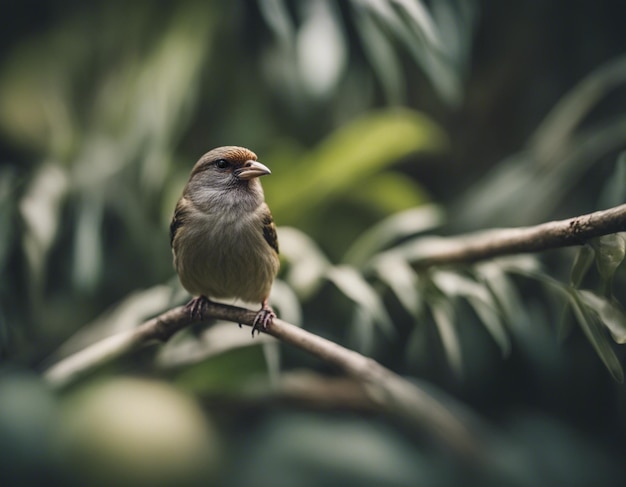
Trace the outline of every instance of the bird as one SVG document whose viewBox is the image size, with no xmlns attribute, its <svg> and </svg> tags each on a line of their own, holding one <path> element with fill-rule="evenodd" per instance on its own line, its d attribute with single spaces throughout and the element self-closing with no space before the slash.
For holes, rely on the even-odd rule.
<svg viewBox="0 0 626 487">
<path fill-rule="evenodd" d="M 257 155 L 248 149 L 236 146 L 226 146 L 213 149 L 203 155 L 194 166 L 180 198 L 176 205 L 170 226 L 170 241 L 173 257 L 173 264 L 182 285 L 193 297 L 187 305 L 192 316 L 201 314 L 205 306 L 214 299 L 240 299 L 244 301 L 260 303 L 261 307 L 253 321 L 252 335 L 266 330 L 277 316 L 268 303 L 271 287 L 279 269 L 279 248 L 276 229 L 271 212 L 265 200 L 259 177 L 272 174 L 269 168 L 257 160 Z"/>
</svg>

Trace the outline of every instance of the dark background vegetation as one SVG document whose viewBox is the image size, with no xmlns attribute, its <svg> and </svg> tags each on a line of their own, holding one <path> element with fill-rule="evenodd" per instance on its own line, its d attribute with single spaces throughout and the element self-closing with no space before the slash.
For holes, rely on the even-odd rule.
<svg viewBox="0 0 626 487">
<path fill-rule="evenodd" d="M 422 232 L 449 235 L 485 228 L 528 225 L 624 204 L 626 129 L 626 48 L 622 1 L 520 1 L 256 1 L 98 2 L 4 1 L 0 27 L 0 472 L 10 485 L 46 484 L 257 485 L 621 485 L 626 423 L 624 386 L 619 382 L 624 353 L 598 321 L 572 312 L 582 287 L 611 302 L 624 301 L 623 238 L 595 243 L 597 267 L 573 266 L 576 249 L 417 274 L 411 267 L 411 250 Z M 51 391 L 41 373 L 58 358 L 186 300 L 171 267 L 167 222 L 191 167 L 202 153 L 221 144 L 251 147 L 274 173 L 262 182 L 279 227 L 284 262 L 272 300 L 281 317 L 373 357 L 394 370 L 458 400 L 488 423 L 491 441 L 481 446 L 489 465 L 468 465 L 393 419 L 348 408 L 327 409 L 258 399 L 261 388 L 271 398 L 280 379 L 302 369 L 328 377 L 338 373 L 299 352 L 258 339 L 232 325 L 184 332 L 171 343 L 111 365 L 71 387 Z M 600 327 L 601 339 L 588 339 L 590 327 Z"/>
</svg>

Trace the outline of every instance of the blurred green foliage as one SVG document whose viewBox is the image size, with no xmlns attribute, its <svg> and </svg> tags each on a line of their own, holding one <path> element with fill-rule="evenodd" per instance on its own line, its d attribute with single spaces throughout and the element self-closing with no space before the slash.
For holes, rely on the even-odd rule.
<svg viewBox="0 0 626 487">
<path fill-rule="evenodd" d="M 499 259 L 474 265 L 416 271 L 414 261 L 444 242 L 432 233 L 451 235 L 474 229 L 531 224 L 617 205 L 626 202 L 626 63 L 620 5 L 610 2 L 536 2 L 373 0 L 120 2 L 38 2 L 7 2 L 0 24 L 0 280 L 0 467 L 9 485 L 71 484 L 206 485 L 207 477 L 222 485 L 345 485 L 459 485 L 620 485 L 625 427 L 622 348 L 626 339 L 624 234 L 606 236 L 574 250 Z M 281 317 L 368 354 L 409 379 L 423 378 L 493 421 L 493 432 L 482 448 L 489 465 L 467 465 L 391 419 L 353 412 L 248 404 L 250 390 L 272 396 L 286 372 L 305 367 L 317 374 L 335 373 L 299 353 L 225 324 L 180 333 L 167 344 L 121 360 L 62 391 L 50 391 L 40 377 L 41 370 L 59 358 L 186 300 L 172 269 L 167 233 L 171 212 L 195 160 L 208 149 L 229 143 L 250 147 L 273 171 L 262 183 L 279 228 L 283 267 L 271 298 Z M 241 409 L 219 401 L 240 397 Z"/>
</svg>

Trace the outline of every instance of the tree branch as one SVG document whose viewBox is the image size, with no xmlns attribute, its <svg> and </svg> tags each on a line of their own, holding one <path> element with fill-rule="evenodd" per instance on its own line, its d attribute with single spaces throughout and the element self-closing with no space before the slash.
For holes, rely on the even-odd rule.
<svg viewBox="0 0 626 487">
<path fill-rule="evenodd" d="M 451 238 L 422 238 L 414 250 L 413 265 L 420 270 L 433 266 L 475 262 L 505 255 L 536 252 L 569 246 L 581 245 L 592 238 L 619 232 L 626 231 L 626 204 L 609 209 L 564 220 L 548 222 L 534 226 L 503 229 L 493 229 Z"/>
<path fill-rule="evenodd" d="M 479 420 L 466 411 L 462 415 L 460 406 L 454 405 L 454 413 L 450 407 L 452 400 L 438 400 L 417 385 L 404 379 L 373 360 L 330 341 L 279 319 L 275 319 L 265 332 L 278 339 L 308 352 L 329 363 L 333 364 L 361 383 L 370 401 L 379 410 L 391 413 L 410 423 L 414 427 L 426 433 L 463 457 L 475 459 L 479 454 L 477 440 Z M 62 387 L 116 358 L 156 342 L 165 342 L 179 330 L 196 322 L 206 321 L 212 318 L 222 319 L 251 326 L 256 315 L 255 311 L 218 303 L 211 303 L 203 309 L 202 317 L 193 318 L 184 306 L 174 308 L 144 323 L 136 329 L 109 337 L 62 360 L 48 369 L 43 375 L 52 387 Z"/>
<path fill-rule="evenodd" d="M 474 457 L 478 453 L 476 432 L 478 421 L 466 412 L 461 421 L 458 405 L 453 413 L 450 407 L 452 400 L 438 400 L 417 385 L 402 378 L 374 360 L 276 318 L 266 332 L 284 342 L 306 351 L 329 363 L 333 364 L 361 383 L 370 401 L 381 410 L 393 413 L 434 437 L 464 456 Z M 581 245 L 591 238 L 626 230 L 626 204 L 617 207 L 566 220 L 550 222 L 530 227 L 492 230 L 454 238 L 438 239 L 423 238 L 415 251 L 414 265 L 420 269 L 438 265 L 473 262 L 507 254 L 535 252 L 566 246 Z M 54 387 L 61 387 L 118 357 L 156 342 L 166 342 L 178 331 L 196 322 L 215 318 L 251 325 L 256 315 L 255 311 L 217 303 L 211 303 L 204 308 L 202 317 L 192 318 L 185 307 L 174 308 L 144 323 L 135 329 L 112 336 L 60 361 L 45 372 L 45 379 Z"/>
</svg>

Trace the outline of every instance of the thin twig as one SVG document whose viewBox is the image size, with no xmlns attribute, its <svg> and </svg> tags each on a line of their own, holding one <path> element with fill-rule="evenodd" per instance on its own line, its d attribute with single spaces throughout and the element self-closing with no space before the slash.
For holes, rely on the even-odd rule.
<svg viewBox="0 0 626 487">
<path fill-rule="evenodd" d="M 554 221 L 527 227 L 495 229 L 449 238 L 422 238 L 412 251 L 414 257 L 412 261 L 416 268 L 423 269 L 434 266 L 476 262 L 500 256 L 524 253 L 532 253 L 569 246 L 581 245 L 590 239 L 609 234 L 626 231 L 626 204 L 613 208 L 559 221 Z"/>
</svg>

